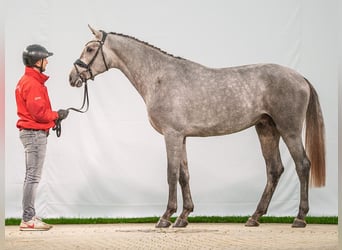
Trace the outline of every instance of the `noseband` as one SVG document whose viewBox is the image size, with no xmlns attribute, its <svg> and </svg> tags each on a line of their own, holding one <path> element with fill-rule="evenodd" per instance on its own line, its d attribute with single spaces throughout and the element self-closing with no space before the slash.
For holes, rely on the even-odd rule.
<svg viewBox="0 0 342 250">
<path fill-rule="evenodd" d="M 77 59 L 74 63 L 74 66 L 76 70 L 78 76 L 82 81 L 83 82 L 87 82 L 88 79 L 85 78 L 80 75 L 84 72 L 88 72 L 90 76 L 90 78 L 89 79 L 94 80 L 94 76 L 95 77 L 92 72 L 91 67 L 97 56 L 100 50 L 101 52 L 103 61 L 106 68 L 106 72 L 109 69 L 107 64 L 105 58 L 103 50 L 103 45 L 107 36 L 107 33 L 101 30 L 102 34 L 102 38 L 101 40 L 91 41 L 86 44 L 86 46 L 90 43 L 97 42 L 95 43 L 99 43 L 99 46 L 96 52 L 93 57 L 88 64 L 84 63 L 81 59 Z M 85 70 L 85 71 L 80 72 L 78 69 L 78 67 L 86 69 Z"/>
</svg>

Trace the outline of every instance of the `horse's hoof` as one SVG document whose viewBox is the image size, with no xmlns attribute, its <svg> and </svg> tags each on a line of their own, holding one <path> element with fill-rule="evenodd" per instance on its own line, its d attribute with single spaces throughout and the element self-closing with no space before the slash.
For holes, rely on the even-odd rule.
<svg viewBox="0 0 342 250">
<path fill-rule="evenodd" d="M 245 226 L 248 227 L 257 227 L 261 224 L 259 222 L 251 217 L 250 217 L 246 223 Z"/>
<path fill-rule="evenodd" d="M 302 219 L 295 218 L 295 219 L 292 225 L 293 228 L 305 228 L 307 223 L 306 222 L 305 220 L 300 220 Z"/>
<path fill-rule="evenodd" d="M 173 225 L 173 227 L 183 227 L 183 228 L 187 226 L 188 225 L 188 221 L 185 219 L 181 219 L 183 218 L 178 217 L 176 221 Z"/>
<path fill-rule="evenodd" d="M 171 223 L 171 222 L 162 218 L 160 218 L 160 219 L 156 225 L 155 227 L 158 228 L 166 228 L 170 227 Z"/>
</svg>

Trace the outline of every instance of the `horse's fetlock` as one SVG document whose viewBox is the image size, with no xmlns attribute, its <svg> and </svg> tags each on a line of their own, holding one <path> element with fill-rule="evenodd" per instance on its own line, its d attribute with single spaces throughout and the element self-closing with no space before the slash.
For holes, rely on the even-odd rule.
<svg viewBox="0 0 342 250">
<path fill-rule="evenodd" d="M 173 214 L 177 211 L 177 206 L 171 206 L 173 207 L 169 206 L 167 208 L 168 213 L 172 215 Z"/>
<path fill-rule="evenodd" d="M 194 205 L 192 204 L 184 204 L 183 209 L 185 211 L 190 212 L 188 213 L 193 212 L 194 208 Z"/>
</svg>

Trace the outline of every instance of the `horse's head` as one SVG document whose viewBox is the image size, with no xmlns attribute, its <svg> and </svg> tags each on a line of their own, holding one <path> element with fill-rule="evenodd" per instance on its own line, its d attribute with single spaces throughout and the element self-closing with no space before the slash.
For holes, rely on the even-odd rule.
<svg viewBox="0 0 342 250">
<path fill-rule="evenodd" d="M 88 42 L 82 52 L 80 58 L 75 61 L 74 66 L 69 75 L 69 81 L 72 86 L 81 87 L 83 83 L 90 79 L 93 80 L 95 76 L 109 69 L 109 65 L 107 64 L 108 60 L 106 54 L 107 49 L 105 45 L 106 37 L 107 37 L 107 33 L 103 31 L 99 31 L 94 29 L 88 25 L 90 29 L 95 36 L 94 40 Z"/>
</svg>

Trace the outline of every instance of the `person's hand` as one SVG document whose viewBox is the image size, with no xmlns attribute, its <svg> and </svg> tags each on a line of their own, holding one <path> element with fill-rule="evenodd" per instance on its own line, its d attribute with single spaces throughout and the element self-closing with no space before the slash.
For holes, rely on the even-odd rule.
<svg viewBox="0 0 342 250">
<path fill-rule="evenodd" d="M 66 118 L 67 118 L 68 114 L 69 114 L 69 110 L 67 110 L 61 109 L 57 111 L 58 115 L 58 120 L 62 120 Z"/>
</svg>

